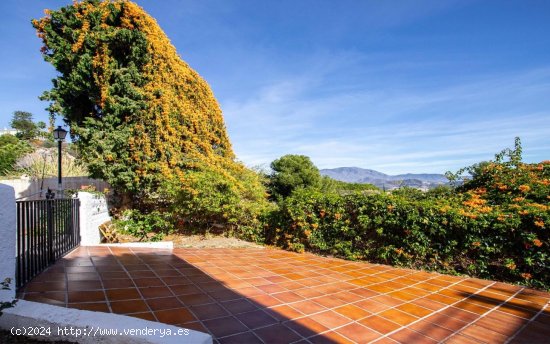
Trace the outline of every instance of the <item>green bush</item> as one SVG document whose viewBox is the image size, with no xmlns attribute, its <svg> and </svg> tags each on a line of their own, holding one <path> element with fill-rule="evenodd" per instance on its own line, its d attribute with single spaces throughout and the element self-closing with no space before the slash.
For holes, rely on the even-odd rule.
<svg viewBox="0 0 550 344">
<path fill-rule="evenodd" d="M 348 194 L 326 193 L 309 189 L 299 190 L 281 202 L 279 209 L 271 213 L 266 228 L 266 242 L 296 251 L 310 250 L 316 252 L 335 255 L 351 259 L 363 259 L 375 262 L 479 277 L 518 283 L 540 288 L 550 288 L 550 257 L 549 253 L 550 237 L 548 229 L 550 222 L 550 161 L 537 164 L 510 163 L 498 160 L 483 165 L 472 179 L 457 190 L 442 188 L 425 193 L 409 189 L 395 191 L 391 193 L 354 193 Z"/>
<path fill-rule="evenodd" d="M 137 238 L 141 241 L 159 241 L 163 239 L 165 234 L 170 234 L 173 230 L 171 219 L 171 215 L 168 213 L 162 213 L 158 211 L 154 211 L 144 214 L 136 210 L 127 210 L 122 213 L 121 219 L 113 221 L 118 230 L 125 234 L 128 234 Z"/>
<path fill-rule="evenodd" d="M 14 171 L 15 165 L 18 159 L 27 153 L 31 151 L 31 146 L 27 142 L 18 140 L 18 139 L 10 135 L 1 135 L 2 139 L 0 142 L 0 175 L 8 175 Z"/>
<path fill-rule="evenodd" d="M 188 172 L 185 176 L 185 183 L 166 183 L 164 187 L 166 198 L 169 199 L 168 211 L 174 215 L 175 225 L 178 229 L 197 231 L 210 230 L 215 228 L 220 229 L 227 233 L 253 241 L 259 241 L 263 238 L 262 227 L 262 216 L 273 206 L 266 200 L 266 192 L 262 185 L 259 174 L 243 167 L 240 173 L 234 173 L 232 177 L 216 169 L 210 169 L 203 167 L 202 169 Z"/>
</svg>

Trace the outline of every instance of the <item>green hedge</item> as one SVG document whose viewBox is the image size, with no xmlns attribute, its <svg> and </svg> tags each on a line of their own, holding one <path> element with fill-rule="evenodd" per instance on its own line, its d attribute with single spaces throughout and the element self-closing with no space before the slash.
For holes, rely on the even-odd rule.
<svg viewBox="0 0 550 344">
<path fill-rule="evenodd" d="M 305 250 L 340 256 L 350 259 L 362 259 L 380 263 L 452 273 L 457 273 L 510 282 L 517 282 L 535 287 L 548 289 L 550 285 L 549 257 L 548 253 L 550 216 L 547 206 L 536 203 L 519 205 L 515 203 L 488 206 L 482 198 L 471 192 L 447 193 L 443 198 L 436 193 L 422 197 L 411 197 L 406 193 L 352 194 L 348 195 L 326 194 L 312 190 L 300 190 L 282 202 L 278 210 L 272 212 L 266 227 L 266 242 L 299 252 Z"/>
</svg>

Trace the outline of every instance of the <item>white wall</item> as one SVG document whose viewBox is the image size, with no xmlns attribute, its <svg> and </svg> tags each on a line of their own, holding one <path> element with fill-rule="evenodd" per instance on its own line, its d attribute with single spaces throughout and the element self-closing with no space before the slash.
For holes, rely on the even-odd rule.
<svg viewBox="0 0 550 344">
<path fill-rule="evenodd" d="M 11 290 L 0 290 L 0 301 L 11 301 L 15 296 L 15 270 L 16 264 L 15 260 L 16 252 L 16 212 L 15 193 L 13 187 L 6 185 L 0 183 L 0 268 L 0 281 L 4 281 L 5 278 L 11 278 L 12 282 L 11 286 Z"/>
<path fill-rule="evenodd" d="M 108 207 L 106 199 L 104 195 L 85 192 L 79 192 L 78 197 L 80 200 L 80 222 L 81 246 L 91 246 L 100 244 L 100 240 L 101 238 L 99 228 L 100 225 L 111 219 L 108 212 Z"/>
<path fill-rule="evenodd" d="M 0 183 L 12 186 L 15 190 L 15 198 L 29 197 L 24 200 L 45 199 L 45 193 L 49 187 L 54 193 L 57 189 L 57 178 L 45 178 L 42 183 L 42 179 L 32 179 L 25 177 L 18 179 L 0 180 Z M 97 191 L 103 192 L 105 189 L 110 187 L 108 183 L 102 180 L 85 177 L 63 177 L 62 181 L 63 183 L 63 188 L 66 190 L 70 189 L 75 190 L 79 190 L 83 186 L 94 185 Z M 40 194 L 41 188 L 43 191 L 41 195 Z"/>
</svg>

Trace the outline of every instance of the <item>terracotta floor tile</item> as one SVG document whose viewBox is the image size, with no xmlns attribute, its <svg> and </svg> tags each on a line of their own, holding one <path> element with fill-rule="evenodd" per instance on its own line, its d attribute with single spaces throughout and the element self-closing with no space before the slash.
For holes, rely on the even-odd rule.
<svg viewBox="0 0 550 344">
<path fill-rule="evenodd" d="M 333 310 L 338 313 L 347 317 L 353 320 L 358 320 L 366 317 L 372 314 L 364 309 L 352 304 L 349 305 L 346 305 L 341 307 L 335 308 Z"/>
<path fill-rule="evenodd" d="M 434 294 L 423 297 L 428 300 L 438 302 L 443 304 L 448 305 L 452 304 L 457 301 L 455 298 L 451 298 L 447 296 L 439 294 Z"/>
<path fill-rule="evenodd" d="M 239 320 L 249 328 L 251 329 L 255 329 L 259 327 L 262 327 L 277 323 L 277 320 L 275 319 L 267 313 L 262 310 L 258 309 L 258 310 L 253 311 L 236 315 L 235 317 Z"/>
<path fill-rule="evenodd" d="M 410 330 L 411 329 L 433 339 L 440 342 L 454 333 L 454 331 L 439 326 L 431 322 L 427 321 L 421 321 L 410 326 Z"/>
<path fill-rule="evenodd" d="M 263 344 L 263 342 L 252 332 L 247 332 L 239 334 L 222 338 L 218 341 L 222 344 L 245 344 L 243 343 L 250 344 Z"/>
<path fill-rule="evenodd" d="M 83 273 L 67 273 L 66 276 L 68 281 L 97 281 L 100 279 L 99 275 L 95 272 L 87 272 Z"/>
<path fill-rule="evenodd" d="M 69 267 L 65 267 L 65 272 L 70 273 L 92 273 L 96 271 L 96 267 L 90 266 L 67 266 Z"/>
<path fill-rule="evenodd" d="M 262 339 L 266 343 L 290 343 L 295 342 L 303 338 L 302 337 L 287 327 L 281 324 L 277 324 L 261 328 L 254 331 L 256 335 Z"/>
<path fill-rule="evenodd" d="M 385 334 L 390 332 L 396 330 L 402 326 L 388 319 L 381 317 L 377 315 L 373 315 L 369 317 L 358 321 L 360 323 L 379 332 Z"/>
<path fill-rule="evenodd" d="M 350 290 L 350 292 L 361 296 L 364 299 L 380 295 L 377 292 L 373 291 L 368 288 L 358 288 L 356 289 Z"/>
<path fill-rule="evenodd" d="M 498 342 L 509 339 L 550 300 L 549 293 L 497 282 L 450 276 L 373 264 L 287 252 L 276 249 L 195 249 L 191 248 L 168 250 L 110 247 L 87 247 L 78 249 L 49 268 L 17 293 L 22 298 L 63 306 L 68 298 L 70 302 L 68 306 L 106 312 L 110 311 L 214 333 L 214 343 L 294 342 L 298 344 L 349 342 L 403 343 L 443 341 L 468 343 L 482 341 Z M 518 335 L 513 342 L 541 342 L 550 336 L 550 311 L 545 311 Z M 493 309 L 515 293 L 519 293 L 499 309 Z M 463 334 L 448 336 L 454 332 L 463 330 Z M 391 337 L 381 337 L 391 332 Z"/>
<path fill-rule="evenodd" d="M 258 286 L 256 287 L 266 293 L 270 294 L 274 293 L 283 292 L 287 291 L 287 289 L 283 287 L 279 286 L 281 285 L 270 283 L 272 284 L 266 284 Z"/>
<path fill-rule="evenodd" d="M 475 339 L 468 336 L 461 335 L 455 334 L 445 341 L 445 344 L 475 344 L 486 343 Z"/>
<path fill-rule="evenodd" d="M 44 282 L 40 283 L 36 282 L 32 282 L 30 283 L 24 288 L 25 292 L 36 292 L 59 291 L 65 291 L 67 288 L 66 283 L 63 281 L 58 281 L 54 282 Z"/>
<path fill-rule="evenodd" d="M 98 280 L 94 280 L 96 281 L 68 281 L 67 286 L 68 291 L 82 291 L 99 290 L 103 289 L 103 287 L 100 281 Z"/>
<path fill-rule="evenodd" d="M 523 329 L 514 339 L 511 343 L 548 343 L 548 339 L 550 338 L 550 329 L 546 326 L 539 323 L 532 322 Z"/>
<path fill-rule="evenodd" d="M 164 283 L 158 278 L 135 278 L 133 280 L 136 286 L 141 288 L 142 287 L 160 286 L 164 286 Z"/>
<path fill-rule="evenodd" d="M 163 323 L 176 325 L 195 321 L 197 320 L 187 309 L 183 308 L 178 308 L 180 309 L 175 309 L 155 311 L 154 313 L 158 320 Z"/>
<path fill-rule="evenodd" d="M 196 286 L 191 284 L 187 284 L 183 285 L 170 285 L 169 287 L 175 295 L 179 296 L 180 295 L 195 294 L 201 292 L 202 292 L 202 290 Z"/>
<path fill-rule="evenodd" d="M 335 297 L 341 300 L 346 303 L 352 303 L 357 302 L 363 300 L 363 296 L 362 298 L 361 296 L 350 292 L 345 291 L 332 295 Z"/>
<path fill-rule="evenodd" d="M 497 332 L 490 330 L 486 328 L 475 325 L 470 325 L 465 329 L 460 331 L 459 334 L 475 338 L 479 338 L 488 343 L 505 343 L 508 337 Z"/>
<path fill-rule="evenodd" d="M 124 300 L 137 299 L 141 299 L 142 297 L 136 288 L 124 288 L 120 289 L 109 289 L 105 291 L 109 300 L 115 301 Z"/>
<path fill-rule="evenodd" d="M 146 299 L 146 302 L 149 306 L 152 311 L 162 310 L 175 308 L 179 308 L 183 307 L 183 304 L 179 301 L 177 297 L 164 297 L 162 298 L 156 298 Z"/>
<path fill-rule="evenodd" d="M 396 309 L 390 309 L 385 311 L 378 314 L 379 315 L 387 319 L 399 324 L 404 325 L 408 325 L 414 321 L 416 321 L 418 318 L 414 316 Z"/>
<path fill-rule="evenodd" d="M 133 279 L 144 278 L 157 278 L 156 274 L 152 271 L 148 270 L 140 270 L 138 271 L 129 271 L 128 273 Z"/>
<path fill-rule="evenodd" d="M 66 307 L 73 308 L 98 312 L 105 312 L 110 313 L 110 311 L 109 307 L 106 302 L 89 302 L 85 303 L 69 303 Z"/>
<path fill-rule="evenodd" d="M 399 310 L 408 313 L 417 317 L 423 317 L 432 313 L 433 311 L 423 307 L 417 305 L 412 303 L 408 303 L 395 307 Z"/>
<path fill-rule="evenodd" d="M 435 313 L 435 314 L 425 319 L 425 320 L 452 331 L 458 331 L 469 323 L 456 318 L 447 316 L 439 313 Z"/>
<path fill-rule="evenodd" d="M 149 287 L 139 288 L 140 293 L 142 294 L 144 298 L 148 298 L 165 297 L 174 296 L 174 295 L 171 290 L 167 287 L 163 286 L 158 286 L 160 287 Z"/>
<path fill-rule="evenodd" d="M 516 316 L 528 319 L 532 318 L 536 313 L 535 311 L 531 310 L 506 304 L 503 305 L 497 308 L 497 310 L 503 312 L 515 315 Z"/>
<path fill-rule="evenodd" d="M 25 293 L 24 298 L 25 300 L 53 304 L 64 304 L 66 300 L 67 292 L 36 292 L 34 293 Z M 53 302 L 47 302 L 48 300 Z"/>
<path fill-rule="evenodd" d="M 134 282 L 130 279 L 114 279 L 110 280 L 103 280 L 103 285 L 105 289 L 127 288 L 135 287 Z"/>
<path fill-rule="evenodd" d="M 319 323 L 308 317 L 302 318 L 284 322 L 284 325 L 288 327 L 296 332 L 305 338 L 307 338 L 329 330 L 329 328 Z"/>
<path fill-rule="evenodd" d="M 406 302 L 414 300 L 420 297 L 420 295 L 416 295 L 403 291 L 395 291 L 397 292 L 392 292 L 387 294 L 387 295 L 392 297 Z"/>
<path fill-rule="evenodd" d="M 213 320 L 209 320 L 202 322 L 205 326 L 214 336 L 219 337 L 224 337 L 247 331 L 247 327 L 245 326 L 234 317 L 229 316 L 229 317 L 220 318 Z"/>
<path fill-rule="evenodd" d="M 125 301 L 114 301 L 110 302 L 111 308 L 114 313 L 124 314 L 133 313 L 137 313 L 151 311 L 147 305 L 144 301 L 140 300 L 127 300 Z"/>
<path fill-rule="evenodd" d="M 426 344 L 435 344 L 439 342 L 431 338 L 425 336 L 417 332 L 411 330 L 407 328 L 405 328 L 389 336 L 391 338 L 401 343 L 405 343 Z"/>
<path fill-rule="evenodd" d="M 355 344 L 354 342 L 348 339 L 336 332 L 332 331 L 330 331 L 307 339 L 312 343 L 315 344 L 332 344 L 336 343 L 343 344 Z"/>
<path fill-rule="evenodd" d="M 255 287 L 247 287 L 245 288 L 240 288 L 235 290 L 235 292 L 243 297 L 251 297 L 259 295 L 264 295 L 264 292 L 259 289 Z"/>
<path fill-rule="evenodd" d="M 363 343 L 373 341 L 371 340 L 377 339 L 380 335 L 379 333 L 357 323 L 353 323 L 337 329 L 336 331 L 346 337 L 354 341 Z"/>
<path fill-rule="evenodd" d="M 270 295 L 285 303 L 290 303 L 304 300 L 304 298 L 297 294 L 293 292 L 289 291 L 285 292 L 273 294 Z"/>
<path fill-rule="evenodd" d="M 100 272 L 99 274 L 101 278 L 101 279 L 105 280 L 120 279 L 120 278 L 125 279 L 129 278 L 129 276 L 126 272 L 122 271 L 113 271 L 115 272 L 110 271 L 108 272 Z"/>
<path fill-rule="evenodd" d="M 272 307 L 269 308 L 265 308 L 264 311 L 266 312 L 272 317 L 280 321 L 284 321 L 302 317 L 304 316 L 304 314 L 295 309 L 288 305 L 280 305 Z"/>
<path fill-rule="evenodd" d="M 450 317 L 453 317 L 465 322 L 472 322 L 476 320 L 480 317 L 480 315 L 476 313 L 474 313 L 454 307 L 449 307 L 437 313 L 439 314 L 446 315 Z"/>
<path fill-rule="evenodd" d="M 105 294 L 102 289 L 97 291 L 79 291 L 75 292 L 71 291 L 68 292 L 68 303 L 72 303 L 93 302 L 98 302 L 105 301 Z"/>
<path fill-rule="evenodd" d="M 454 307 L 472 312 L 477 314 L 482 315 L 491 310 L 490 309 L 490 308 L 483 307 L 479 305 L 467 301 L 463 301 L 453 305 L 453 308 Z"/>
<path fill-rule="evenodd" d="M 327 309 L 327 308 L 312 301 L 302 301 L 291 304 L 291 307 L 297 310 L 302 313 L 307 315 L 324 311 L 328 310 Z"/>
<path fill-rule="evenodd" d="M 375 301 L 371 299 L 366 300 L 355 303 L 355 305 L 363 309 L 372 313 L 377 313 L 386 310 L 391 307 L 390 305 L 386 305 L 382 303 Z"/>
<path fill-rule="evenodd" d="M 344 317 L 337 313 L 331 310 L 323 312 L 308 316 L 313 320 L 321 324 L 330 328 L 341 326 L 347 324 L 351 322 L 351 320 L 345 317 Z"/>
<path fill-rule="evenodd" d="M 484 317 L 474 323 L 477 326 L 485 328 L 499 333 L 506 336 L 511 336 L 516 333 L 521 326 L 516 326 L 513 324 L 503 322 L 499 319 Z"/>
<path fill-rule="evenodd" d="M 405 303 L 405 301 L 390 296 L 384 295 L 380 295 L 378 296 L 372 297 L 370 300 L 376 301 L 384 304 L 390 306 L 397 306 Z"/>
<path fill-rule="evenodd" d="M 429 300 L 425 298 L 420 298 L 411 302 L 412 304 L 416 305 L 435 311 L 439 310 L 447 306 L 447 305 L 437 302 Z"/>
<path fill-rule="evenodd" d="M 178 298 L 182 304 L 186 305 L 184 306 L 199 305 L 213 303 L 216 301 L 206 294 L 202 293 L 198 293 L 196 294 L 192 294 L 182 295 L 178 296 Z"/>
<path fill-rule="evenodd" d="M 142 313 L 135 313 L 128 315 L 130 316 L 143 319 L 146 320 L 152 321 L 156 321 L 156 319 L 153 313 L 151 312 L 144 312 Z"/>
<path fill-rule="evenodd" d="M 246 299 L 238 299 L 236 300 L 226 301 L 222 303 L 222 306 L 226 309 L 231 313 L 233 314 L 237 314 L 252 311 L 257 309 L 257 307 Z"/>
<path fill-rule="evenodd" d="M 179 277 L 163 277 L 162 279 L 165 284 L 169 286 L 176 285 L 182 285 L 189 284 L 191 283 L 188 278 L 181 276 Z"/>
<path fill-rule="evenodd" d="M 216 291 L 208 292 L 208 293 L 211 297 L 219 301 L 225 301 L 234 300 L 242 298 L 242 296 L 240 293 L 230 290 L 224 290 Z"/>
<path fill-rule="evenodd" d="M 216 303 L 211 303 L 213 304 L 208 304 L 193 306 L 190 307 L 191 312 L 200 320 L 207 320 L 222 317 L 228 316 L 230 314 L 222 307 Z"/>
<path fill-rule="evenodd" d="M 310 300 L 327 308 L 329 308 L 338 307 L 342 305 L 342 301 L 331 296 L 323 296 L 315 298 L 314 298 Z"/>
<path fill-rule="evenodd" d="M 250 298 L 251 301 L 257 304 L 265 307 L 269 307 L 279 305 L 283 303 L 283 302 L 269 295 L 259 295 Z"/>
</svg>

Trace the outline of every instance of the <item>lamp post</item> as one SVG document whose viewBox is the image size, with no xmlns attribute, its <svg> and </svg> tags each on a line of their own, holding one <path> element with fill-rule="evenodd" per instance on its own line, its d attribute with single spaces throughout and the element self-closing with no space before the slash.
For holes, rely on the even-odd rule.
<svg viewBox="0 0 550 344">
<path fill-rule="evenodd" d="M 59 142 L 58 143 L 58 197 L 63 197 L 62 178 L 62 143 L 66 137 L 67 131 L 65 130 L 60 126 L 59 126 L 54 130 L 53 131 L 54 139 Z"/>
</svg>

